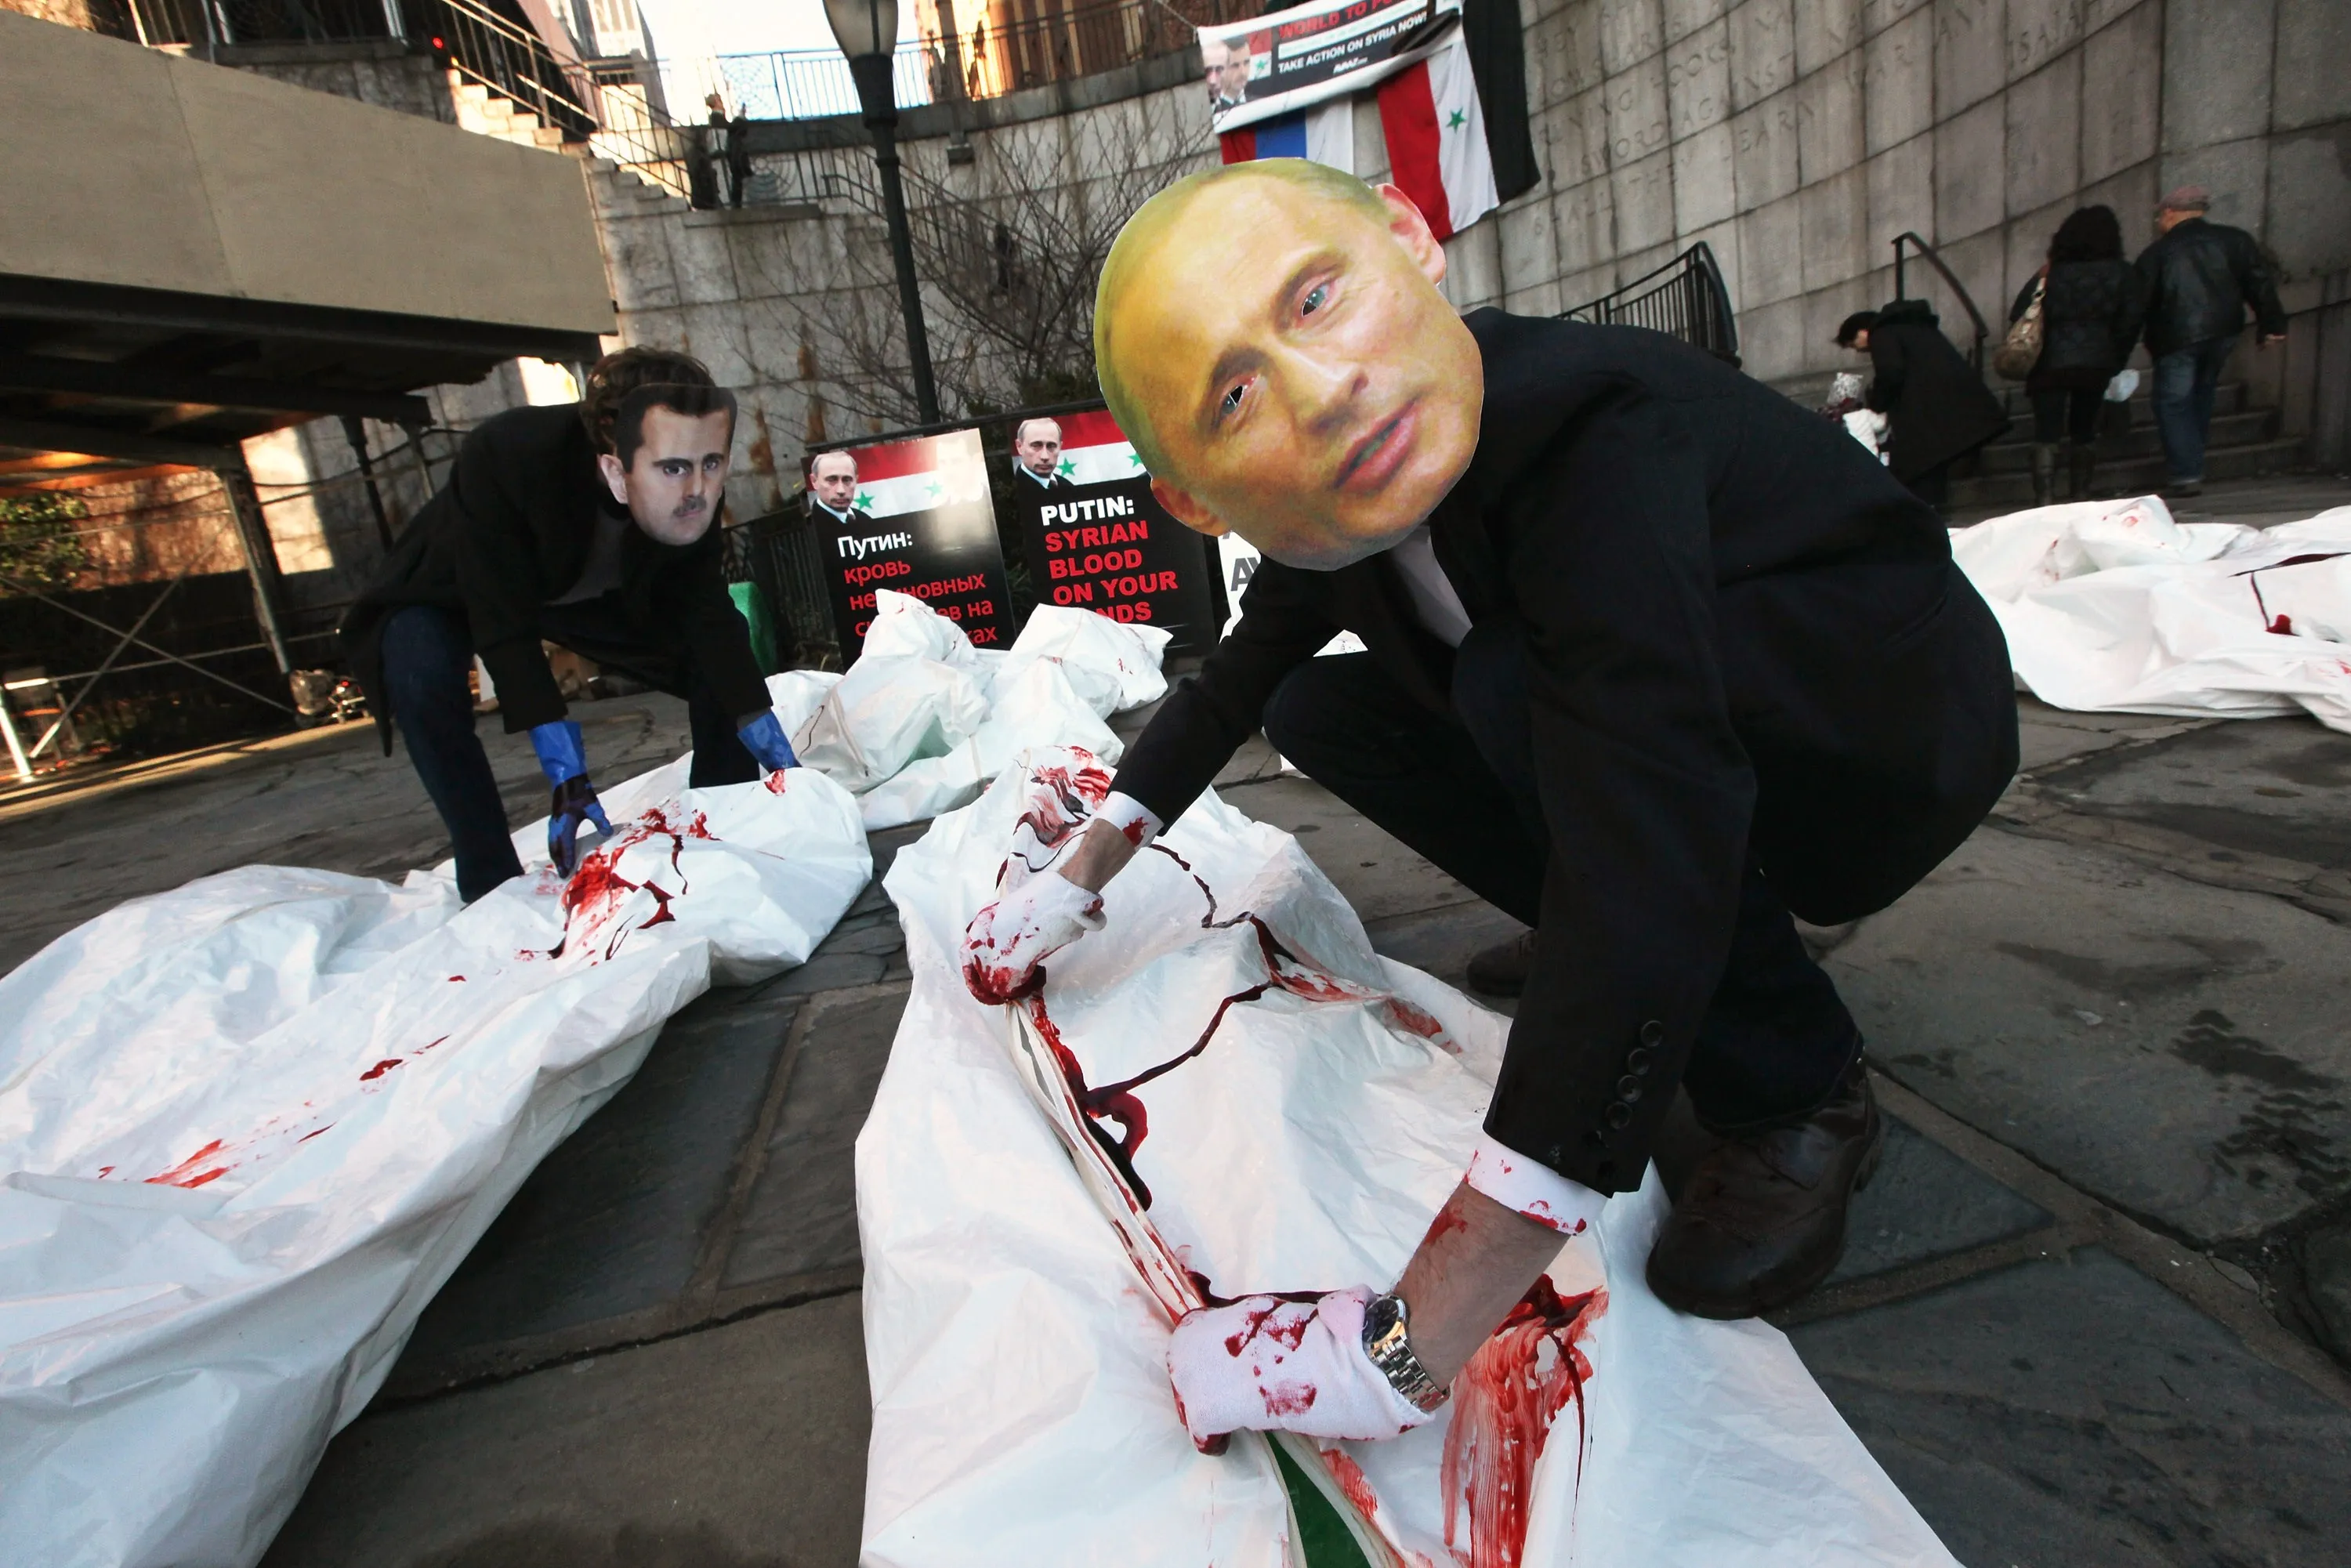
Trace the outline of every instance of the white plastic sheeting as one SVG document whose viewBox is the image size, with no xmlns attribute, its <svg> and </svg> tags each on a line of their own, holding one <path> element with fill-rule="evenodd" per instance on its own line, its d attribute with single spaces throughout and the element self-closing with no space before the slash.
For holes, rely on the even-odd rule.
<svg viewBox="0 0 2351 1568">
<path fill-rule="evenodd" d="M 2032 509 L 1952 531 L 1953 554 L 2001 620 L 2019 685 L 2054 706 L 2075 710 L 2252 717 L 2306 711 L 2332 728 L 2351 732 L 2351 507 L 2335 508 L 2305 520 L 2261 530 L 2233 523 L 2178 523 L 2159 498 L 2077 503 Z"/>
<path fill-rule="evenodd" d="M 958 624 L 910 596 L 883 590 L 861 656 L 843 676 L 828 677 L 799 673 L 769 682 L 799 758 L 859 795 L 862 819 L 871 831 L 897 826 L 962 806 L 1027 747 L 1075 743 L 1115 762 L 1123 746 L 1102 721 L 1111 714 L 1157 699 L 1166 689 L 1160 661 L 1170 634 L 1157 628 L 1117 622 L 1087 611 L 1039 605 L 1008 651 L 976 650 Z M 821 681 L 830 681 L 811 710 L 799 707 Z"/>
<path fill-rule="evenodd" d="M 867 1354 L 875 1406 L 863 1528 L 867 1568 L 974 1564 L 1272 1565 L 1301 1561 L 1285 1492 L 1264 1439 L 1242 1435 L 1218 1458 L 1196 1453 L 1176 1412 L 1162 1362 L 1170 1317 L 1201 1298 L 1391 1282 L 1465 1167 L 1498 1067 L 1508 1024 L 1437 981 L 1375 956 L 1352 910 L 1289 837 L 1206 797 L 1107 889 L 1108 927 L 1053 958 L 1041 998 L 1022 1008 L 983 1008 L 963 989 L 953 957 L 964 923 L 996 894 L 999 866 L 1048 865 L 1108 786 L 1107 771 L 1082 751 L 1038 754 L 899 855 L 886 882 L 906 930 L 914 988 L 857 1155 Z M 1679 1317 L 1646 1292 L 1643 1260 L 1666 1207 L 1655 1182 L 1610 1204 L 1596 1232 L 1564 1248 L 1541 1288 L 1480 1354 L 1439 1421 L 1384 1444 L 1285 1441 L 1355 1529 L 1371 1562 L 1420 1564 L 1949 1564 L 1950 1558 L 1846 1427 L 1775 1329 Z"/>
<path fill-rule="evenodd" d="M 804 959 L 871 876 L 864 834 L 849 794 L 806 768 L 726 789 L 684 790 L 683 761 L 605 792 L 616 831 L 565 884 L 539 868 L 463 910 L 445 875 L 413 873 L 406 886 L 315 871 L 249 866 L 124 904 L 62 936 L 0 982 L 0 1562 L 56 1567 L 253 1564 L 293 1505 L 330 1437 L 372 1397 L 429 1300 L 537 1163 L 629 1079 L 665 1019 L 716 980 L 747 981 Z M 517 838 L 543 847 L 543 824 Z"/>
</svg>

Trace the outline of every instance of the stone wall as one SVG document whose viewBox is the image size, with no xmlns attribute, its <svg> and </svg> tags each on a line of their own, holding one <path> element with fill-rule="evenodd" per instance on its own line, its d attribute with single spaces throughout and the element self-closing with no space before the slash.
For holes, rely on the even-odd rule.
<svg viewBox="0 0 2351 1568">
<path fill-rule="evenodd" d="M 220 65 L 439 122 L 455 125 L 459 118 L 452 99 L 450 73 L 399 40 L 384 39 L 327 44 L 249 45 L 219 48 L 212 57 Z"/>
<path fill-rule="evenodd" d="M 1828 339 L 1841 317 L 1891 298 L 1891 239 L 1908 229 L 1929 238 L 1998 330 L 2007 307 L 2066 213 L 2091 201 L 2114 205 L 2134 249 L 2152 238 L 2151 204 L 2160 190 L 2191 179 L 2213 187 L 2216 218 L 2251 227 L 2279 253 L 2299 298 L 2314 301 L 2325 276 L 2351 265 L 2351 5 L 2336 0 L 1527 0 L 1529 85 L 1547 183 L 1499 214 L 1498 301 L 1531 313 L 1560 309 L 1604 294 L 1703 239 L 1729 278 L 1749 369 L 1780 382 L 1834 369 L 1840 356 Z M 1939 283 L 1923 288 L 1960 336 L 1964 319 Z"/>
</svg>

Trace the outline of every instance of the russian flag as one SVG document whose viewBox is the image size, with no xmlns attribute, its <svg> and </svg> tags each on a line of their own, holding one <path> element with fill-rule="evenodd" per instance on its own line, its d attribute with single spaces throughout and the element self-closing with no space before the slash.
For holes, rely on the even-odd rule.
<svg viewBox="0 0 2351 1568">
<path fill-rule="evenodd" d="M 1343 97 L 1218 135 L 1223 163 L 1229 164 L 1270 158 L 1292 157 L 1307 159 L 1351 172 L 1354 172 L 1354 135 L 1352 98 Z"/>
<path fill-rule="evenodd" d="M 1499 204 L 1496 173 L 1466 29 L 1458 28 L 1437 53 L 1383 82 L 1376 92 L 1394 181 L 1417 205 L 1439 240 L 1461 231 Z"/>
</svg>

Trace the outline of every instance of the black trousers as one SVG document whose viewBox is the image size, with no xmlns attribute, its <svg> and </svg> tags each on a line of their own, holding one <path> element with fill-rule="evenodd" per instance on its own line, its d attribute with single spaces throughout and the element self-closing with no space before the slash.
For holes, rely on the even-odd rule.
<svg viewBox="0 0 2351 1568">
<path fill-rule="evenodd" d="M 2085 446 L 2095 443 L 2104 402 L 2104 388 L 2085 391 L 2059 388 L 2033 392 L 2030 396 L 2033 418 L 2033 441 L 2052 444 L 2065 437 Z"/>
<path fill-rule="evenodd" d="M 521 873 L 495 776 L 477 736 L 467 679 L 475 652 L 465 616 L 432 606 L 409 606 L 386 618 L 381 643 L 383 679 L 394 720 L 422 782 L 451 834 L 460 894 L 469 903 Z M 626 620 L 614 595 L 579 605 L 545 607 L 541 624 L 549 640 L 687 701 L 694 751 L 690 782 L 696 789 L 758 779 L 758 765 L 737 735 L 737 719 L 713 695 L 680 647 L 665 645 Z"/>
<path fill-rule="evenodd" d="M 1530 925 L 1537 923 L 1551 837 L 1539 800 L 1521 653 L 1514 623 L 1489 622 L 1475 629 L 1457 654 L 1452 693 L 1456 717 L 1437 716 L 1413 699 L 1366 653 L 1311 658 L 1286 677 L 1266 706 L 1262 725 L 1273 747 L 1317 782 L 1495 905 Z M 1744 870 L 1734 941 L 1681 1080 L 1702 1123 L 1720 1133 L 1802 1116 L 1827 1100 L 1862 1050 L 1860 1033 L 1828 977 L 1806 952 L 1788 911 L 1752 861 Z"/>
</svg>

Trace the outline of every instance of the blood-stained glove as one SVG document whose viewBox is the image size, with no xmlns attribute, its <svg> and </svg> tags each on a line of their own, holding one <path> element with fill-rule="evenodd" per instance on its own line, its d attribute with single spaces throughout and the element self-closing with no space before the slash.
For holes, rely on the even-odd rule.
<svg viewBox="0 0 2351 1568">
<path fill-rule="evenodd" d="M 738 737 L 764 770 L 770 773 L 799 767 L 798 759 L 774 712 L 768 709 L 740 727 Z"/>
<path fill-rule="evenodd" d="M 528 733 L 541 766 L 553 787 L 548 830 L 548 850 L 550 862 L 560 876 L 569 877 L 578 866 L 577 837 L 581 827 L 590 820 L 607 836 L 613 831 L 587 776 L 582 736 L 578 723 L 566 720 L 535 726 Z"/>
<path fill-rule="evenodd" d="M 1104 924 L 1101 896 L 1071 882 L 1055 871 L 1048 870 L 1026 876 L 994 903 L 981 909 L 967 925 L 962 949 L 966 983 L 972 995 L 986 1005 L 1004 1004 L 1032 993 L 1041 982 L 1043 960 Z"/>
<path fill-rule="evenodd" d="M 1364 1313 L 1378 1293 L 1365 1286 L 1328 1293 L 1311 1304 L 1262 1295 L 1244 1298 L 1227 1306 L 1197 1309 L 1183 1316 L 1173 1331 L 1165 1358 L 1180 1414 L 1196 1445 L 1203 1447 L 1237 1429 L 1280 1430 L 1331 1439 L 1384 1439 L 1424 1424 L 1433 1417 L 1402 1396 L 1370 1358 L 1364 1343 Z"/>
</svg>

